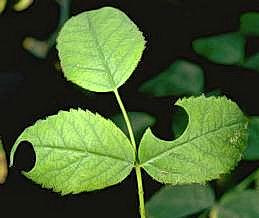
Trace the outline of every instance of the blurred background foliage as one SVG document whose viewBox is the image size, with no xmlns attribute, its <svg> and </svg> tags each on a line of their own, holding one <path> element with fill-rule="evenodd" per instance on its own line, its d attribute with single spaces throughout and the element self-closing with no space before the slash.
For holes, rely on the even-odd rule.
<svg viewBox="0 0 259 218">
<path fill-rule="evenodd" d="M 110 93 L 98 94 L 85 91 L 65 80 L 61 70 L 55 47 L 55 40 L 62 25 L 69 17 L 86 10 L 90 10 L 106 6 L 111 6 L 121 9 L 137 24 L 147 40 L 145 52 L 135 72 L 122 88 L 121 92 L 134 127 L 134 131 L 139 142 L 145 128 L 150 127 L 156 136 L 166 140 L 171 140 L 180 136 L 188 123 L 188 115 L 180 108 L 173 105 L 179 97 L 204 94 L 208 96 L 225 95 L 238 103 L 241 108 L 249 117 L 249 145 L 240 164 L 232 173 L 206 185 L 165 186 L 157 183 L 144 173 L 145 197 L 147 201 L 148 214 L 150 218 L 194 217 L 226 218 L 241 217 L 259 217 L 259 196 L 257 191 L 259 183 L 259 173 L 256 169 L 259 165 L 259 147 L 258 142 L 259 132 L 259 104 L 257 103 L 259 87 L 259 4 L 257 0 L 248 2 L 240 0 L 218 1 L 197 0 L 125 1 L 43 0 L 26 0 L 14 1 L 0 0 L 0 25 L 1 29 L 0 40 L 1 63 L 0 68 L 0 132 L 7 155 L 10 151 L 10 147 L 23 129 L 36 121 L 59 111 L 78 107 L 95 111 L 112 120 L 126 133 L 125 125 L 114 98 Z M 44 216 L 53 215 L 68 217 L 84 210 L 93 217 L 103 217 L 103 212 L 109 217 L 134 217 L 138 210 L 135 179 L 133 174 L 119 185 L 101 191 L 68 196 L 64 198 L 29 181 L 20 174 L 20 170 L 28 170 L 34 165 L 35 155 L 29 144 L 24 143 L 19 149 L 16 159 L 15 168 L 10 169 L 6 184 L 0 186 L 0 208 L 12 215 L 8 206 L 16 205 L 22 215 L 33 215 L 35 211 L 41 211 Z"/>
</svg>

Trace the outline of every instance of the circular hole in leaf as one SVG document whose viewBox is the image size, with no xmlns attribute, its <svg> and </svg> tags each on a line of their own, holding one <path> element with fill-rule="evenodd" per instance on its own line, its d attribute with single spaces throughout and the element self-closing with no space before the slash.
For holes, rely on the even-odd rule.
<svg viewBox="0 0 259 218">
<path fill-rule="evenodd" d="M 22 141 L 17 148 L 14 158 L 14 165 L 18 170 L 22 170 L 27 172 L 31 170 L 34 166 L 36 161 L 36 154 L 31 143 L 26 141 Z"/>
</svg>

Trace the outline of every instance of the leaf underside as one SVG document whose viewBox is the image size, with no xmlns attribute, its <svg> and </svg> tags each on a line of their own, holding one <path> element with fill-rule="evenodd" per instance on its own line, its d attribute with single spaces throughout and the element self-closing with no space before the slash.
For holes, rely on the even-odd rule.
<svg viewBox="0 0 259 218">
<path fill-rule="evenodd" d="M 29 172 L 24 172 L 25 176 L 47 188 L 51 188 L 57 192 L 61 192 L 62 195 L 70 193 L 78 193 L 84 191 L 90 191 L 102 188 L 116 184 L 123 180 L 131 171 L 134 165 L 135 157 L 134 150 L 126 136 L 110 121 L 103 118 L 100 115 L 78 109 L 80 110 L 70 110 L 69 112 L 61 111 L 57 115 L 51 116 L 44 120 L 37 121 L 34 125 L 24 130 L 15 143 L 11 152 L 11 164 L 12 166 L 15 151 L 20 142 L 25 141 L 29 141 L 33 146 L 36 153 L 36 162 L 34 168 Z"/>
<path fill-rule="evenodd" d="M 82 13 L 68 20 L 62 29 L 57 40 L 57 46 L 62 68 L 67 79 L 88 90 L 99 92 L 107 92 L 116 90 L 120 86 L 127 80 L 135 69 L 140 59 L 145 46 L 145 41 L 142 34 L 137 27 L 124 13 L 117 9 L 109 7 L 105 7 L 100 9 Z"/>
<path fill-rule="evenodd" d="M 163 183 L 175 184 L 198 183 L 203 183 L 212 179 L 218 178 L 220 174 L 226 173 L 233 168 L 240 159 L 243 152 L 247 144 L 247 119 L 235 103 L 224 97 L 209 97 L 202 96 L 196 97 L 185 98 L 176 102 L 176 105 L 183 107 L 186 111 L 189 117 L 189 122 L 187 128 L 181 136 L 172 142 L 161 140 L 155 137 L 148 128 L 141 141 L 139 149 L 139 155 L 140 165 L 156 180 Z"/>
</svg>

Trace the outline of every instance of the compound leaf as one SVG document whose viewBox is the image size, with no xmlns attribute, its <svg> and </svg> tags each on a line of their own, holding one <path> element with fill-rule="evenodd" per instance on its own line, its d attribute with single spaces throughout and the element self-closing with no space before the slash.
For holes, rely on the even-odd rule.
<svg viewBox="0 0 259 218">
<path fill-rule="evenodd" d="M 128 115 L 132 125 L 132 127 L 136 142 L 138 143 L 140 140 L 145 130 L 149 127 L 154 125 L 156 119 L 154 117 L 147 113 L 141 112 L 128 112 Z M 127 127 L 124 119 L 122 114 L 121 113 L 113 116 L 111 119 L 129 138 L 129 135 Z"/>
<path fill-rule="evenodd" d="M 195 51 L 196 52 L 200 55 L 205 57 L 209 60 L 216 63 L 230 65 L 243 63 L 244 58 L 245 54 L 245 39 L 243 35 L 237 32 L 233 32 L 235 33 L 228 33 L 215 36 L 206 37 L 197 39 L 193 41 L 193 47 Z"/>
<path fill-rule="evenodd" d="M 176 96 L 187 95 L 198 95 L 202 93 L 204 84 L 204 80 L 203 71 L 201 67 L 191 62 L 184 60 L 177 60 L 172 64 L 164 71 L 157 76 L 150 80 L 142 84 L 139 90 L 144 93 L 148 93 L 155 96 L 168 96 L 172 95 Z"/>
<path fill-rule="evenodd" d="M 62 68 L 67 79 L 88 90 L 99 92 L 103 92 L 114 91 L 126 81 L 135 69 L 140 59 L 145 46 L 145 42 L 142 34 L 134 23 L 123 13 L 117 9 L 109 7 L 105 7 L 100 9 L 82 13 L 68 20 L 62 29 L 57 40 L 57 46 Z"/>
<path fill-rule="evenodd" d="M 139 152 L 139 156 L 140 166 L 143 168 L 156 180 L 163 183 L 175 184 L 200 183 L 219 177 L 220 174 L 226 173 L 233 168 L 240 159 L 243 152 L 247 144 L 247 119 L 236 104 L 225 97 L 209 97 L 201 96 L 195 97 L 185 98 L 176 102 L 176 105 L 183 107 L 186 111 L 189 117 L 189 122 L 187 127 L 182 135 L 172 142 L 161 140 L 155 137 L 149 129 L 147 129 L 140 143 Z"/>
<path fill-rule="evenodd" d="M 160 190 L 147 202 L 146 206 L 148 214 L 150 218 L 177 218 L 182 217 L 196 213 L 202 210 L 213 206 L 215 197 L 212 189 L 208 186 L 196 184 L 191 185 L 171 186 L 165 186 Z"/>
<path fill-rule="evenodd" d="M 235 192 L 237 193 L 232 193 L 229 195 L 223 196 L 222 200 L 220 202 L 214 209 L 214 213 L 217 214 L 217 217 L 222 218 L 236 217 L 249 218 L 258 218 L 259 216 L 259 203 L 258 205 L 259 200 L 259 196 L 257 191 L 253 190 L 244 190 L 246 191 Z"/>
<path fill-rule="evenodd" d="M 248 12 L 243 14 L 240 19 L 240 32 L 246 35 L 257 36 L 259 36 L 259 13 L 255 12 Z"/>
<path fill-rule="evenodd" d="M 244 159 L 249 160 L 259 160 L 259 117 L 251 117 L 249 121 L 248 129 L 249 135 L 248 140 L 248 144 L 247 148 L 244 153 Z"/>
<path fill-rule="evenodd" d="M 56 115 L 48 117 L 46 120 L 41 120 L 37 122 L 32 126 L 24 130 L 15 143 L 11 153 L 11 164 L 12 166 L 15 151 L 20 142 L 25 141 L 32 143 L 36 153 L 36 162 L 34 168 L 29 172 L 24 172 L 25 176 L 47 188 L 52 188 L 53 190 L 62 194 L 75 193 L 99 189 L 119 183 L 129 174 L 133 167 L 135 159 L 135 154 L 134 150 L 126 136 L 110 121 L 103 118 L 100 115 L 78 109 L 80 110 L 71 110 L 68 112 L 60 112 Z"/>
</svg>

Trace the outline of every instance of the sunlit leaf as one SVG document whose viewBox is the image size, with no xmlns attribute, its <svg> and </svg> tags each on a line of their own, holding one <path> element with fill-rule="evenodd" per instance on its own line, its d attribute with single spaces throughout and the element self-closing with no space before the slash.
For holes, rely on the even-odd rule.
<svg viewBox="0 0 259 218">
<path fill-rule="evenodd" d="M 33 2 L 33 0 L 20 0 L 13 6 L 14 10 L 19 11 L 21 11 L 27 9 Z"/>
<path fill-rule="evenodd" d="M 124 13 L 117 9 L 109 7 L 105 7 L 100 9 L 82 13 L 73 17 L 66 22 L 59 35 L 57 42 L 57 46 L 62 68 L 67 79 L 88 90 L 99 92 L 103 92 L 114 91 L 126 81 L 135 69 L 139 61 L 144 49 L 145 42 L 142 34 L 137 27 Z"/>
<path fill-rule="evenodd" d="M 148 216 L 150 218 L 178 218 L 196 213 L 202 210 L 213 206 L 214 202 L 214 198 L 215 198 L 213 190 L 208 186 L 203 185 L 193 184 L 194 185 L 170 186 L 166 186 L 156 193 L 152 197 L 147 203 L 146 205 Z"/>
<path fill-rule="evenodd" d="M 139 90 L 144 93 L 148 93 L 155 96 L 168 96 L 172 95 L 176 96 L 187 95 L 198 95 L 202 93 L 204 84 L 204 80 L 203 71 L 201 67 L 195 64 L 185 60 L 177 60 L 172 64 L 164 71 L 152 79 L 147 81 L 143 84 L 141 86 Z"/>
<path fill-rule="evenodd" d="M 12 148 L 10 160 L 12 166 L 15 151 L 20 142 L 24 141 L 28 141 L 32 144 L 36 154 L 36 162 L 34 168 L 29 172 L 24 172 L 24 175 L 44 187 L 53 189 L 53 190 L 62 194 L 77 193 L 84 191 L 90 191 L 107 187 L 118 183 L 128 176 L 134 165 L 135 157 L 135 153 L 133 148 L 126 136 L 110 121 L 103 118 L 99 115 L 86 111 L 80 110 L 71 110 L 68 112 L 59 112 L 58 115 L 51 116 L 44 120 L 37 121 L 33 126 L 27 128 L 19 137 Z"/>
<path fill-rule="evenodd" d="M 176 105 L 184 108 L 188 114 L 189 120 L 188 126 L 182 135 L 172 142 L 161 140 L 154 136 L 148 128 L 141 141 L 138 154 L 141 167 L 145 169 L 149 175 L 159 182 L 173 184 L 200 183 L 213 179 L 218 178 L 220 174 L 226 173 L 233 169 L 237 163 L 241 158 L 243 152 L 247 145 L 248 132 L 247 127 L 247 119 L 237 105 L 225 97 L 208 97 L 202 96 L 198 97 L 185 98 L 176 102 Z"/>
<path fill-rule="evenodd" d="M 247 12 L 249 13 L 244 13 L 240 18 L 240 30 L 243 34 L 248 35 L 255 36 L 259 36 L 259 13 L 257 12 Z"/>
<path fill-rule="evenodd" d="M 142 112 L 129 112 L 128 115 L 131 122 L 135 138 L 137 143 L 139 142 L 145 130 L 149 127 L 153 126 L 155 122 L 155 118 L 152 116 L 146 113 Z M 125 121 L 122 115 L 123 114 L 118 114 L 110 118 L 128 137 L 129 135 Z"/>
<path fill-rule="evenodd" d="M 230 65 L 243 63 L 245 54 L 245 39 L 243 35 L 237 32 L 232 32 L 234 33 L 229 33 L 213 36 L 200 38 L 193 41 L 193 47 L 195 51 L 196 52 L 200 55 L 207 58 L 209 60 L 216 63 Z"/>
<path fill-rule="evenodd" d="M 259 160 L 259 117 L 251 117 L 249 121 L 248 129 L 249 133 L 248 142 L 248 146 L 244 154 L 244 159 L 249 160 Z"/>
</svg>

